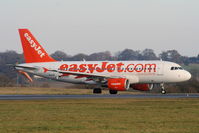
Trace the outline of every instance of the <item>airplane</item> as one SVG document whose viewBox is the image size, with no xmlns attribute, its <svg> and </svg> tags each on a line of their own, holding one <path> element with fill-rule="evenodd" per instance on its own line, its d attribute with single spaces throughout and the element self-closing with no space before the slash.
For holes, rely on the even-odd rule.
<svg viewBox="0 0 199 133">
<path fill-rule="evenodd" d="M 88 84 L 96 86 L 93 90 L 93 94 L 98 94 L 102 93 L 102 88 L 108 88 L 110 94 L 116 94 L 120 91 L 136 90 L 145 91 L 151 91 L 157 83 L 160 86 L 162 95 L 166 93 L 164 86 L 165 83 L 171 83 L 187 81 L 191 78 L 191 74 L 185 70 L 179 65 L 175 63 L 161 60 L 157 61 L 152 60 L 148 61 L 84 61 L 57 61 L 51 57 L 49 55 L 40 44 L 28 29 L 18 29 L 21 41 L 24 54 L 25 63 L 15 65 L 16 70 L 23 75 L 30 81 L 32 80 L 28 73 L 38 76 L 53 80 L 70 83 L 77 84 Z"/>
</svg>

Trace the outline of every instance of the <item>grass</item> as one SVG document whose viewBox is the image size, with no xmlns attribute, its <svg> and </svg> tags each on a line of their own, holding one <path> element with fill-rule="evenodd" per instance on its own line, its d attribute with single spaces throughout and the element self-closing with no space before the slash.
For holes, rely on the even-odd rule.
<svg viewBox="0 0 199 133">
<path fill-rule="evenodd" d="M 56 88 L 52 87 L 51 89 L 51 87 L 47 88 L 29 87 L 0 87 L 0 95 L 12 95 L 10 94 L 19 95 L 31 95 L 48 94 L 93 94 L 93 90 L 91 89 L 83 89 L 71 88 L 67 87 L 69 88 Z M 142 93 L 138 91 L 132 92 L 124 91 L 126 92 L 119 92 L 119 94 L 129 94 Z M 106 90 L 104 90 L 103 89 L 102 94 L 108 94 L 110 93 Z"/>
<path fill-rule="evenodd" d="M 71 88 L 73 89 L 69 88 L 47 88 L 31 87 L 0 87 L 0 95 L 6 94 L 10 95 L 11 94 L 29 95 L 30 94 L 36 95 L 43 94 L 92 94 L 92 90 L 88 89 L 81 89 Z"/>
<path fill-rule="evenodd" d="M 0 101 L 0 132 L 3 133 L 11 132 L 28 133 L 34 132 L 41 133 L 90 133 L 159 133 L 198 133 L 199 129 L 199 103 L 198 99 L 65 99 L 59 100 L 30 100 Z"/>
</svg>

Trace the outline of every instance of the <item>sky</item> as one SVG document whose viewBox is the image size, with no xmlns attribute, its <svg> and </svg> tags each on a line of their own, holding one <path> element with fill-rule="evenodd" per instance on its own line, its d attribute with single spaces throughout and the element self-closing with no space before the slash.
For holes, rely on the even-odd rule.
<svg viewBox="0 0 199 133">
<path fill-rule="evenodd" d="M 110 51 L 112 54 L 127 48 L 135 50 L 143 50 L 147 48 L 153 49 L 157 55 L 163 51 L 174 49 L 178 51 L 181 55 L 188 56 L 197 56 L 199 53 L 199 0 L 0 0 L 0 52 L 3 52 L 7 50 L 14 50 L 22 54 L 22 49 L 20 40 L 17 29 L 22 28 L 28 28 L 42 45 L 48 53 L 52 53 L 58 50 L 60 50 L 70 55 L 74 55 L 80 53 L 90 54 L 95 52 Z"/>
</svg>

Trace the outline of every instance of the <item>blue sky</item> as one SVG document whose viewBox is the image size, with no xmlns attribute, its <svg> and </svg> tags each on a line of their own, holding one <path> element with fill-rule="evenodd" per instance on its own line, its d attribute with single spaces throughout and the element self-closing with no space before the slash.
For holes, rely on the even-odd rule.
<svg viewBox="0 0 199 133">
<path fill-rule="evenodd" d="M 113 53 L 128 48 L 136 50 L 142 50 L 146 48 L 151 48 L 158 54 L 163 51 L 174 49 L 178 50 L 182 55 L 191 56 L 195 56 L 199 54 L 199 1 L 197 0 L 126 0 L 49 0 L 0 0 L 0 14 L 1 18 L 0 33 L 0 52 L 8 50 L 15 50 L 18 52 L 22 52 L 21 45 L 17 29 L 20 28 L 28 28 L 48 52 L 52 53 L 57 50 L 61 50 L 72 55 L 79 53 L 89 54 L 95 52 L 107 51 L 108 50 Z"/>
</svg>

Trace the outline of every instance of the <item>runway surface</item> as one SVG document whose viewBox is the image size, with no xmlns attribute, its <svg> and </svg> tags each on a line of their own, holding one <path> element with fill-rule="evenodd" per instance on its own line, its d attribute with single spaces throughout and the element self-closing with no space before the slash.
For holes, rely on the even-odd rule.
<svg viewBox="0 0 199 133">
<path fill-rule="evenodd" d="M 199 94 L 186 94 L 182 93 L 184 94 L 123 94 L 113 95 L 105 94 L 107 95 L 101 94 L 81 95 L 0 95 L 0 100 L 36 100 L 53 99 L 96 99 L 119 98 L 199 98 Z"/>
</svg>

